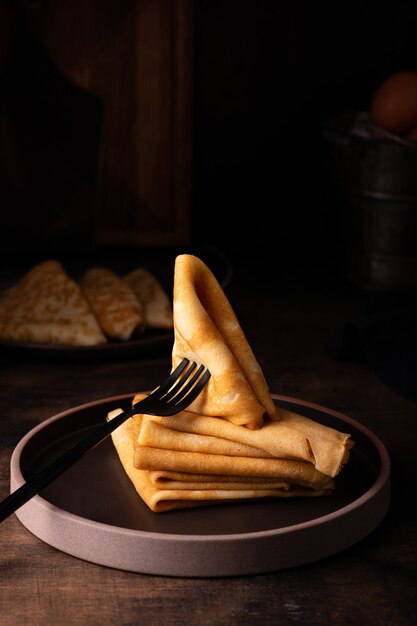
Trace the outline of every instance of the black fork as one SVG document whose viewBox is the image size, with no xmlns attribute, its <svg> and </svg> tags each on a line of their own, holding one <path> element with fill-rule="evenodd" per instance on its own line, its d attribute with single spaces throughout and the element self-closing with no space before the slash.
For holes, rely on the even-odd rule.
<svg viewBox="0 0 417 626">
<path fill-rule="evenodd" d="M 210 373 L 203 364 L 198 367 L 196 363 L 184 358 L 162 384 L 144 399 L 136 403 L 131 410 L 125 411 L 101 425 L 70 449 L 32 477 L 27 482 L 12 493 L 0 503 L 0 522 L 9 516 L 81 458 L 87 452 L 100 443 L 130 417 L 138 413 L 144 413 L 149 415 L 166 416 L 173 415 L 185 409 L 201 392 L 210 378 Z"/>
</svg>

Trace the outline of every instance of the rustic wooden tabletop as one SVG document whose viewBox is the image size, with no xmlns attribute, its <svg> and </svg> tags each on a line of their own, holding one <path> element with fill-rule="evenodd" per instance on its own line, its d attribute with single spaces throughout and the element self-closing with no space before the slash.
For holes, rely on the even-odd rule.
<svg viewBox="0 0 417 626">
<path fill-rule="evenodd" d="M 362 310 L 368 295 L 326 269 L 317 272 L 312 265 L 288 271 L 279 264 L 265 273 L 261 263 L 254 267 L 238 257 L 227 294 L 264 372 L 272 392 L 326 406 L 356 419 L 379 436 L 387 448 L 392 461 L 392 497 L 389 511 L 376 529 L 358 543 L 340 553 L 300 567 L 265 574 L 222 578 L 179 578 L 145 575 L 108 568 L 70 556 L 35 538 L 13 514 L 0 525 L 0 622 L 2 626 L 87 624 L 206 625 L 308 624 L 312 626 L 363 624 L 409 626 L 416 609 L 416 517 L 413 505 L 416 477 L 414 453 L 417 427 L 417 405 L 382 383 L 367 362 L 333 360 L 326 349 L 329 338 L 347 320 Z M 165 376 L 170 363 L 170 347 L 140 359 L 128 358 L 97 359 L 86 362 L 65 362 L 0 352 L 0 499 L 9 493 L 9 464 L 14 447 L 30 429 L 58 412 L 99 398 L 148 388 Z"/>
</svg>

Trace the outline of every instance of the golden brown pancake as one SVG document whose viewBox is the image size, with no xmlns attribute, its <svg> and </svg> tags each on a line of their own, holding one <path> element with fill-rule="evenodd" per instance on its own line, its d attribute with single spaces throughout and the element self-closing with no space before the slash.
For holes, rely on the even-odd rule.
<svg viewBox="0 0 417 626">
<path fill-rule="evenodd" d="M 143 267 L 133 270 L 124 277 L 125 281 L 133 291 L 140 302 L 142 307 L 145 326 L 149 328 L 172 329 L 173 325 L 173 319 L 172 304 L 170 299 L 160 283 L 154 275 Z"/>
<path fill-rule="evenodd" d="M 87 270 L 80 281 L 80 287 L 95 314 L 102 329 L 109 338 L 125 341 L 131 338 L 134 332 L 143 327 L 144 322 L 141 304 L 128 284 L 119 277 L 110 269 L 98 267 L 94 267 Z"/>
<path fill-rule="evenodd" d="M 0 338 L 4 340 L 13 340 L 42 343 L 91 346 L 104 343 L 107 341 L 90 306 L 78 286 L 65 271 L 57 260 L 48 260 L 33 267 L 17 284 L 6 291 L 0 296 Z"/>
<path fill-rule="evenodd" d="M 307 461 L 324 474 L 335 477 L 347 461 L 351 444 L 349 435 L 328 427 L 301 415 L 285 410 L 280 410 L 280 419 L 266 423 L 261 429 L 253 430 L 211 416 L 197 415 L 187 410 L 173 416 L 160 417 L 139 415 L 134 417 L 136 442 L 140 446 L 190 452 L 206 452 L 210 454 L 233 456 L 291 459 Z M 134 399 L 134 404 L 143 398 L 145 394 L 137 394 Z"/>
<path fill-rule="evenodd" d="M 249 345 L 240 325 L 222 288 L 209 268 L 198 258 L 192 255 L 184 254 L 176 257 L 174 272 L 174 295 L 173 299 L 175 339 L 172 354 L 172 363 L 175 368 L 184 357 L 204 364 L 212 374 L 209 383 L 200 395 L 188 409 L 194 413 L 221 418 L 253 428 L 261 427 L 265 419 L 275 419 L 278 411 L 270 395 L 262 370 Z"/>
</svg>

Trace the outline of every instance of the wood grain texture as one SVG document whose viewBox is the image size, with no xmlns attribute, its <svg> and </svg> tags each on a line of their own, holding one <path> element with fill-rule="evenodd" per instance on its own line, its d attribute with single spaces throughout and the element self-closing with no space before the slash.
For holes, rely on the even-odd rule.
<svg viewBox="0 0 417 626">
<path fill-rule="evenodd" d="M 365 363 L 336 362 L 328 356 L 325 346 L 330 335 L 342 323 L 363 308 L 365 295 L 321 271 L 306 268 L 294 273 L 276 267 L 265 280 L 261 280 L 262 264 L 250 264 L 239 259 L 235 265 L 235 274 L 227 292 L 232 305 L 263 368 L 273 392 L 324 405 L 353 417 L 375 432 L 387 446 L 393 465 L 392 506 L 379 527 L 368 537 L 341 553 L 310 565 L 265 575 L 218 579 L 165 578 L 118 571 L 85 562 L 56 550 L 32 536 L 13 515 L 2 523 L 0 530 L 0 601 L 2 626 L 130 624 L 181 626 L 185 624 L 200 626 L 226 624 L 254 626 L 308 624 L 312 626 L 356 626 L 364 624 L 408 626 L 416 607 L 415 567 L 416 559 L 416 514 L 410 509 L 411 485 L 417 484 L 414 454 L 417 417 L 416 405 L 383 385 Z M 90 400 L 150 387 L 164 376 L 170 361 L 170 354 L 154 355 L 143 361 L 135 360 L 70 364 L 20 360 L 0 353 L 0 497 L 7 496 L 10 458 L 13 448 L 28 430 L 57 412 Z"/>
<path fill-rule="evenodd" d="M 78 1 L 69 3 L 61 0 L 53 0 L 48 5 L 45 40 L 47 48 L 55 64 L 66 78 L 79 87 L 98 96 L 102 104 L 101 132 L 95 219 L 95 244 L 100 245 L 172 245 L 188 243 L 190 233 L 192 111 L 192 2 L 188 0 L 134 0 Z"/>
</svg>

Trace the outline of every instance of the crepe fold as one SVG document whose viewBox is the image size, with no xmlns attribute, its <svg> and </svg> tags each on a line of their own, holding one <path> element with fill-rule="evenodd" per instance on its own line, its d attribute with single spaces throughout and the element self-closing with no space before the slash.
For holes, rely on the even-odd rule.
<svg viewBox="0 0 417 626">
<path fill-rule="evenodd" d="M 131 446 L 131 426 L 128 422 L 117 429 L 112 435 L 119 457 L 124 460 L 124 468 L 141 498 L 153 512 L 158 513 L 219 503 L 240 500 L 250 500 L 258 498 L 302 496 L 310 495 L 310 491 L 300 487 L 296 495 L 289 485 L 280 481 L 275 484 L 239 483 L 237 489 L 235 484 L 224 481 L 192 484 L 186 481 L 178 482 L 168 480 L 155 478 L 153 473 L 135 468 L 132 461 Z M 316 495 L 324 495 L 324 489 Z"/>
<path fill-rule="evenodd" d="M 149 328 L 168 329 L 172 329 L 173 325 L 173 316 L 171 300 L 159 281 L 156 276 L 143 267 L 140 267 L 133 270 L 124 276 L 124 280 L 128 286 L 132 289 L 141 304 L 142 308 L 145 326 Z"/>
<path fill-rule="evenodd" d="M 112 433 L 113 442 L 125 471 L 140 497 L 152 511 L 156 513 L 230 501 L 266 498 L 310 497 L 330 494 L 334 486 L 334 481 L 315 469 L 311 462 L 255 457 L 231 457 L 203 452 L 187 452 L 137 445 L 134 434 L 138 429 L 138 422 L 144 424 L 141 419 L 131 418 Z M 110 419 L 120 412 L 117 410 L 108 415 Z"/>
<path fill-rule="evenodd" d="M 141 303 L 129 285 L 111 270 L 107 268 L 97 267 L 92 267 L 85 272 L 80 282 L 80 287 L 96 316 L 102 329 L 109 338 L 125 341 L 131 338 L 132 334 L 143 326 L 144 321 Z"/>
<path fill-rule="evenodd" d="M 287 411 L 282 412 L 279 420 L 266 423 L 261 429 L 253 430 L 216 418 L 195 415 L 187 410 L 174 416 L 164 417 L 136 415 L 111 435 L 124 468 L 140 496 L 154 512 L 166 511 L 178 508 L 197 506 L 203 503 L 238 499 L 323 496 L 331 493 L 335 486 L 334 479 L 348 460 L 352 443 L 349 435 L 315 422 L 306 417 Z M 134 397 L 134 404 L 144 398 L 144 393 Z"/>
<path fill-rule="evenodd" d="M 301 415 L 279 408 L 271 396 L 263 373 L 250 347 L 228 300 L 213 274 L 201 260 L 191 255 L 179 255 L 175 261 L 173 306 L 174 340 L 172 355 L 172 369 L 184 358 L 204 364 L 210 371 L 211 377 L 204 390 L 186 410 L 169 417 L 162 417 L 137 414 L 112 433 L 113 441 L 123 467 L 140 496 L 152 511 L 159 512 L 220 502 L 266 498 L 311 497 L 328 495 L 335 489 L 335 478 L 348 460 L 352 442 L 349 434 L 330 428 Z M 132 404 L 139 402 L 147 394 L 136 394 Z M 119 411 L 109 413 L 109 420 Z"/>
<path fill-rule="evenodd" d="M 184 254 L 176 257 L 174 272 L 173 306 L 174 328 L 174 343 L 172 353 L 172 363 L 175 368 L 184 357 L 204 364 L 209 370 L 211 377 L 207 386 L 194 402 L 190 405 L 189 410 L 196 413 L 225 419 L 237 424 L 245 425 L 249 428 L 259 428 L 263 423 L 265 418 L 271 418 L 277 415 L 277 409 L 270 395 L 266 381 L 260 367 L 225 294 L 214 275 L 200 259 L 192 255 Z"/>
</svg>

